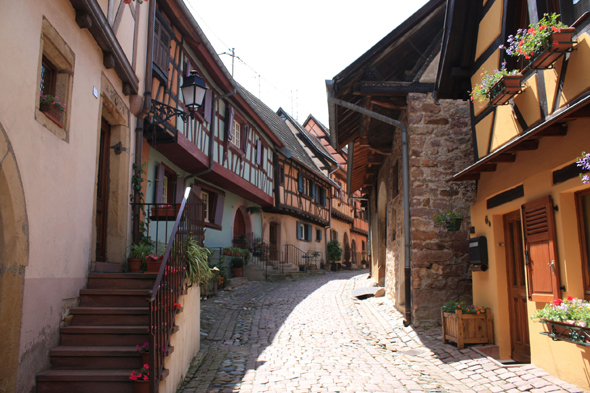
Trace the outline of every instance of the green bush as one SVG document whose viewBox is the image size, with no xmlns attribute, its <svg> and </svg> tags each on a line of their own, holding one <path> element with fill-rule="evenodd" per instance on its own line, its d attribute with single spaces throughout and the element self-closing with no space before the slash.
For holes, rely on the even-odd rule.
<svg viewBox="0 0 590 393">
<path fill-rule="evenodd" d="M 189 241 L 189 245 L 187 251 L 187 255 L 186 278 L 191 285 L 201 285 L 207 282 L 214 277 L 214 274 L 212 273 L 208 264 L 208 259 L 210 254 L 210 250 L 199 245 L 195 239 L 191 238 Z"/>
<path fill-rule="evenodd" d="M 327 255 L 329 264 L 330 263 L 334 263 L 339 262 L 342 256 L 343 251 L 338 240 L 335 239 L 329 242 L 328 243 L 328 255 Z"/>
</svg>

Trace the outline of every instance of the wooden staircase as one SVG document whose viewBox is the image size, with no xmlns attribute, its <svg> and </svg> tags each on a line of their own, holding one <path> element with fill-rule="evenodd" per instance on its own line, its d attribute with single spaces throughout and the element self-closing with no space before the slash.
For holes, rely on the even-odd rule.
<svg viewBox="0 0 590 393">
<path fill-rule="evenodd" d="M 88 280 L 88 288 L 80 290 L 80 306 L 72 309 L 73 320 L 71 326 L 60 328 L 60 345 L 50 351 L 51 369 L 37 375 L 37 393 L 104 393 L 133 393 L 133 383 L 129 378 L 131 371 L 142 367 L 142 358 L 135 347 L 148 341 L 149 311 L 147 297 L 155 282 L 157 274 L 125 273 L 90 273 Z M 168 348 L 168 355 L 174 348 Z"/>
</svg>

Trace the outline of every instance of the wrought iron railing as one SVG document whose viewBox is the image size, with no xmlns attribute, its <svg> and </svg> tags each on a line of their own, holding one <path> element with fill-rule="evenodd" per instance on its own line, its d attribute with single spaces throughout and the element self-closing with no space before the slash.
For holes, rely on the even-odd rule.
<svg viewBox="0 0 590 393">
<path fill-rule="evenodd" d="M 190 238 L 195 239 L 199 245 L 203 246 L 204 238 L 203 204 L 199 197 L 187 188 L 182 203 L 169 211 L 177 217 L 172 226 L 161 266 L 153 288 L 148 298 L 150 314 L 149 337 L 150 346 L 149 375 L 149 393 L 157 393 L 158 385 L 164 371 L 164 362 L 168 350 L 170 337 L 175 328 L 174 324 L 178 301 L 181 295 L 186 290 L 184 286 L 186 258 Z M 162 216 L 163 220 L 154 220 L 156 223 L 162 221 L 168 222 L 169 214 Z M 160 211 L 160 206 L 153 211 L 157 218 Z"/>
</svg>

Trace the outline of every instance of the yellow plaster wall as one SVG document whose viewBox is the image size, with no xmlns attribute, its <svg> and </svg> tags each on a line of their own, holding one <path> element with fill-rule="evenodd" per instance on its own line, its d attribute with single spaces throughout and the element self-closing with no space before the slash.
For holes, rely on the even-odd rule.
<svg viewBox="0 0 590 393">
<path fill-rule="evenodd" d="M 567 68 L 567 72 L 565 82 L 563 88 L 563 98 L 560 103 L 560 107 L 562 107 L 582 93 L 590 89 L 590 72 L 587 71 L 590 63 L 590 37 L 586 32 L 578 38 L 578 43 L 575 47 L 575 51 L 571 52 Z"/>
<path fill-rule="evenodd" d="M 326 234 L 323 227 L 319 226 L 316 224 L 289 215 L 268 213 L 262 212 L 262 237 L 265 242 L 269 243 L 269 225 L 272 221 L 280 224 L 279 246 L 284 246 L 286 244 L 291 244 L 305 252 L 312 252 L 317 251 L 322 253 L 324 260 L 325 258 L 325 240 Z M 297 239 L 296 226 L 296 221 L 298 221 L 304 224 L 311 224 L 313 228 L 312 239 L 310 242 Z M 323 233 L 321 242 L 316 241 L 316 229 L 321 229 Z M 281 247 L 280 251 L 285 251 Z"/>
<path fill-rule="evenodd" d="M 500 64 L 500 56 L 501 52 L 499 49 L 494 52 L 472 76 L 471 79 L 471 83 L 472 87 L 480 83 L 482 78 L 482 74 L 484 70 L 491 74 L 493 70 L 499 68 Z M 474 107 L 474 111 L 475 117 L 484 110 L 487 106 L 489 100 L 486 99 L 483 103 L 473 102 Z"/>
<path fill-rule="evenodd" d="M 537 79 L 537 75 L 535 73 L 523 83 L 522 93 L 515 96 L 514 101 L 524 118 L 524 119 L 529 127 L 540 121 L 542 117 L 539 101 L 539 96 Z"/>
<path fill-rule="evenodd" d="M 493 130 L 493 135 L 491 141 L 490 152 L 492 152 L 522 132 L 522 130 L 510 105 L 505 105 L 501 106 L 498 106 L 495 113 L 495 120 Z"/>
<path fill-rule="evenodd" d="M 567 136 L 540 139 L 539 150 L 518 152 L 515 164 L 499 164 L 496 172 L 482 173 L 479 183 L 477 202 L 471 207 L 472 222 L 475 228 L 475 236 L 487 236 L 490 266 L 488 272 L 473 272 L 474 304 L 492 308 L 495 343 L 500 346 L 500 358 L 507 359 L 511 355 L 505 254 L 503 226 L 503 215 L 521 208 L 522 204 L 550 194 L 559 210 L 555 212 L 557 243 L 561 279 L 567 290 L 561 296 L 583 297 L 582 267 L 575 212 L 574 193 L 589 186 L 582 184 L 578 177 L 556 185 L 552 185 L 552 172 L 574 161 L 588 141 L 587 132 L 590 120 L 570 122 Z M 590 353 L 581 347 L 569 343 L 555 342 L 539 333 L 542 328 L 541 324 L 529 322 L 532 363 L 560 378 L 588 390 L 590 386 L 588 379 Z M 519 185 L 523 183 L 525 196 L 492 209 L 487 209 L 486 202 L 490 197 Z M 529 318 L 537 308 L 542 308 L 545 304 L 528 301 Z M 491 221 L 491 226 L 485 223 L 486 217 Z"/>
<path fill-rule="evenodd" d="M 553 108 L 554 106 L 559 84 L 559 75 L 560 75 L 563 62 L 563 57 L 554 63 L 554 68 L 543 71 L 546 92 L 547 96 L 548 112 L 549 115 L 553 113 Z"/>
<path fill-rule="evenodd" d="M 476 132 L 477 146 L 478 158 L 485 157 L 488 153 L 490 133 L 492 128 L 492 123 L 494 119 L 494 113 L 491 113 L 478 123 L 475 125 Z"/>
<path fill-rule="evenodd" d="M 477 60 L 501 34 L 502 27 L 503 7 L 504 2 L 501 0 L 496 0 L 479 24 L 478 36 L 475 56 L 474 60 Z"/>
</svg>

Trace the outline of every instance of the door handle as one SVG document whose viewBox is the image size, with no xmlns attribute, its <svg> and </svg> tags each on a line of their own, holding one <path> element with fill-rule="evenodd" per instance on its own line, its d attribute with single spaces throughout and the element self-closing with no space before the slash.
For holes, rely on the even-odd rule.
<svg viewBox="0 0 590 393">
<path fill-rule="evenodd" d="M 556 275 L 555 268 L 555 264 L 553 259 L 550 264 L 549 262 L 548 265 L 550 267 L 551 267 L 552 272 L 554 276 Z"/>
</svg>

